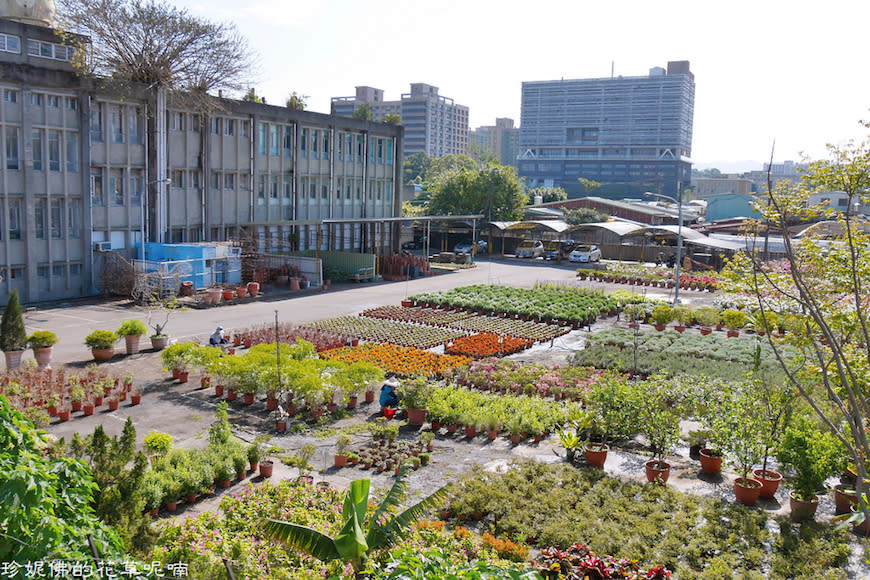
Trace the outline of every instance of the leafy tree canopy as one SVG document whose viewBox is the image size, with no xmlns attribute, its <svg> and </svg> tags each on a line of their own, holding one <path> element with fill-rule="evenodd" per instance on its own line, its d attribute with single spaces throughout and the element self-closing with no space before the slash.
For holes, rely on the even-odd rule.
<svg viewBox="0 0 870 580">
<path fill-rule="evenodd" d="M 597 223 L 607 221 L 610 216 L 605 212 L 600 212 L 591 208 L 578 208 L 574 209 L 562 209 L 565 221 L 571 225 L 576 225 L 588 223 Z"/>
<path fill-rule="evenodd" d="M 548 203 L 567 200 L 567 193 L 562 187 L 539 187 L 529 191 L 528 194 L 529 198 L 533 200 L 536 196 L 540 195 L 542 198 L 542 203 Z"/>
<path fill-rule="evenodd" d="M 419 183 L 423 181 L 431 165 L 431 158 L 424 152 L 417 152 L 406 157 L 404 163 L 404 181 L 405 185 L 415 182 Z"/>
<path fill-rule="evenodd" d="M 352 118 L 360 120 L 371 121 L 373 120 L 373 116 L 370 103 L 362 103 L 356 107 L 352 115 Z"/>
<path fill-rule="evenodd" d="M 58 0 L 59 28 L 91 37 L 86 51 L 78 56 L 76 64 L 81 71 L 122 81 L 135 82 L 167 88 L 205 93 L 220 89 L 243 91 L 245 77 L 254 66 L 247 41 L 232 24 L 216 23 L 197 18 L 168 2 L 156 0 Z"/>
<path fill-rule="evenodd" d="M 492 164 L 483 168 L 468 168 L 454 169 L 439 173 L 433 184 L 429 207 L 429 214 L 460 215 L 482 213 L 487 219 L 498 220 L 513 220 L 521 218 L 523 206 L 527 204 L 528 198 L 522 191 L 522 184 L 517 175 L 516 168 L 496 164 Z"/>
<path fill-rule="evenodd" d="M 395 113 L 384 114 L 382 121 L 386 124 L 395 125 L 402 125 L 402 120 L 400 115 Z"/>
</svg>

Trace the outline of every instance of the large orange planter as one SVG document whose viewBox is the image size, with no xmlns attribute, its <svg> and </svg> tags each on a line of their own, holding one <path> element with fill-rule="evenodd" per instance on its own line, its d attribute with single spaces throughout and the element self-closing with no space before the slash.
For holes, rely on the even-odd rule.
<svg viewBox="0 0 870 580">
<path fill-rule="evenodd" d="M 758 480 L 762 485 L 759 497 L 772 500 L 783 478 L 782 475 L 777 472 L 770 470 L 755 469 L 753 471 L 754 479 Z"/>
<path fill-rule="evenodd" d="M 705 448 L 700 450 L 700 461 L 702 472 L 709 474 L 716 474 L 720 473 L 722 464 L 722 457 L 711 454 L 710 450 Z"/>
<path fill-rule="evenodd" d="M 751 506 L 756 505 L 758 499 L 762 488 L 762 483 L 756 479 L 748 478 L 736 478 L 733 485 L 736 501 L 744 505 Z"/>
<path fill-rule="evenodd" d="M 671 467 L 669 463 L 662 461 L 652 460 L 645 463 L 645 467 L 646 477 L 649 482 L 657 482 L 666 483 L 669 477 Z"/>
</svg>

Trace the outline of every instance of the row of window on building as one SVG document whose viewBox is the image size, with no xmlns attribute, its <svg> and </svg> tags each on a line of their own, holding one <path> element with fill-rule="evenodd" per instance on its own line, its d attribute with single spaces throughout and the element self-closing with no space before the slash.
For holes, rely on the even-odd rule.
<svg viewBox="0 0 870 580">
<path fill-rule="evenodd" d="M 27 55 L 55 60 L 68 61 L 72 60 L 73 49 L 58 43 L 47 42 L 34 39 L 28 39 L 26 43 Z M 21 54 L 21 38 L 15 35 L 0 33 L 0 51 L 16 54 Z"/>
<path fill-rule="evenodd" d="M 77 239 L 81 237 L 81 224 L 80 219 L 82 208 L 80 199 L 76 198 L 67 199 L 47 198 L 37 198 L 34 202 L 34 235 L 36 239 L 61 239 L 70 238 Z M 24 200 L 19 198 L 7 198 L 6 203 L 6 212 L 0 212 L 0 240 L 22 240 L 24 209 Z"/>
<path fill-rule="evenodd" d="M 69 131 L 34 129 L 31 134 L 31 146 L 33 163 L 31 168 L 35 171 L 44 171 L 61 172 L 64 158 L 67 172 L 77 173 L 79 169 L 79 148 L 78 144 L 79 136 L 77 131 Z M 3 133 L 5 157 L 5 166 L 7 170 L 21 170 L 22 166 L 20 127 L 7 125 Z"/>
</svg>

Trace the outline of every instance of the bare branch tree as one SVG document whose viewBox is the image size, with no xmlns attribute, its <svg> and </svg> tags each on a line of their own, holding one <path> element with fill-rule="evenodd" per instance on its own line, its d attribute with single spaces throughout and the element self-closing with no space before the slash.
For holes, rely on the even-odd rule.
<svg viewBox="0 0 870 580">
<path fill-rule="evenodd" d="M 232 24 L 216 23 L 194 17 L 185 10 L 159 0 L 58 0 L 59 27 L 73 33 L 90 36 L 90 43 L 77 61 L 81 72 L 110 78 L 116 81 L 141 83 L 168 89 L 206 93 L 218 90 L 238 91 L 247 85 L 247 77 L 254 73 L 255 64 L 246 40 Z"/>
</svg>

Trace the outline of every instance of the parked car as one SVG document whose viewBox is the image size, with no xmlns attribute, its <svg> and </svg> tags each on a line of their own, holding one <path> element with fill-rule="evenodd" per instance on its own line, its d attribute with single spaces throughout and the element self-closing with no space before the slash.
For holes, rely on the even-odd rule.
<svg viewBox="0 0 870 580">
<path fill-rule="evenodd" d="M 544 251 L 543 255 L 544 259 L 567 259 L 574 248 L 574 242 L 569 240 L 552 240 L 544 243 Z"/>
<path fill-rule="evenodd" d="M 471 253 L 472 249 L 472 242 L 468 241 L 464 241 L 457 244 L 454 248 L 454 253 Z M 486 254 L 488 251 L 488 243 L 484 240 L 478 240 L 476 243 L 476 254 Z"/>
<path fill-rule="evenodd" d="M 525 240 L 518 246 L 515 252 L 515 256 L 522 258 L 535 258 L 543 256 L 544 247 L 542 241 L 538 240 Z"/>
<path fill-rule="evenodd" d="M 601 258 L 601 251 L 596 245 L 579 245 L 570 253 L 569 260 L 572 262 L 579 262 L 583 263 L 590 262 L 598 262 Z"/>
</svg>

